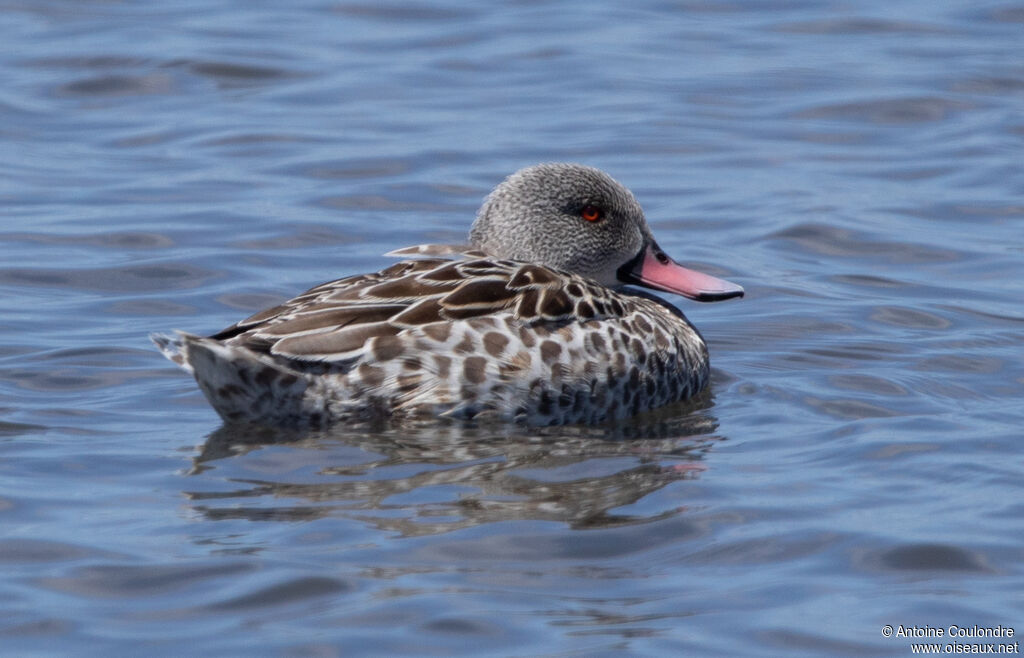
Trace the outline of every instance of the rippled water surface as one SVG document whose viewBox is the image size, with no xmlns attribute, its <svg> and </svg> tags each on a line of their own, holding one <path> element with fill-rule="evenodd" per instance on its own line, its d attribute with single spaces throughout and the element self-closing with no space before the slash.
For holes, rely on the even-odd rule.
<svg viewBox="0 0 1024 658">
<path fill-rule="evenodd" d="M 910 655 L 909 640 L 882 637 L 883 625 L 1024 627 L 1024 461 L 1021 444 L 1024 415 L 1024 5 L 1017 2 L 666 2 L 344 3 L 129 3 L 3 1 L 0 90 L 0 574 L 0 644 L 9 655 L 216 655 L 488 654 L 497 655 Z M 407 243 L 460 241 L 483 195 L 505 175 L 526 164 L 575 160 L 604 168 L 635 191 L 666 251 L 747 287 L 746 299 L 707 306 L 672 297 L 709 340 L 715 375 L 708 395 L 615 428 L 346 428 L 306 435 L 224 428 L 191 381 L 149 345 L 150 331 L 210 332 L 323 280 L 387 265 L 382 253 Z"/>
</svg>

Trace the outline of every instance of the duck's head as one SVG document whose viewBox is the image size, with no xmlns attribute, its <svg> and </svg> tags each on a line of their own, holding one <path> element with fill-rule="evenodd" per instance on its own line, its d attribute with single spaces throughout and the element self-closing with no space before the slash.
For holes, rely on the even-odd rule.
<svg viewBox="0 0 1024 658">
<path fill-rule="evenodd" d="M 554 163 L 528 167 L 511 175 L 490 193 L 480 209 L 470 232 L 470 241 L 476 247 L 497 257 L 536 263 L 585 276 L 611 287 L 634 284 L 683 295 L 699 301 L 716 301 L 742 296 L 743 288 L 730 282 L 682 267 L 662 251 L 651 234 L 642 209 L 631 192 L 604 172 L 594 168 L 576 164 Z"/>
</svg>

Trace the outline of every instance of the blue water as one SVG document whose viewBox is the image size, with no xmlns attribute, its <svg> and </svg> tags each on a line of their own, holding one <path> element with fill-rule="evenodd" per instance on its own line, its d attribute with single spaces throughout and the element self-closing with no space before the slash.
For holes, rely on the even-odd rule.
<svg viewBox="0 0 1024 658">
<path fill-rule="evenodd" d="M 5 655 L 748 655 L 911 655 L 910 639 L 882 636 L 883 625 L 1012 627 L 1024 634 L 1024 462 L 1020 445 L 1024 420 L 1024 5 L 1019 2 L 763 2 L 744 0 L 537 3 L 117 3 L 14 0 L 0 10 L 0 206 L 0 644 Z M 192 382 L 148 344 L 150 331 L 212 332 L 323 280 L 385 266 L 384 252 L 407 243 L 460 241 L 486 191 L 511 171 L 536 162 L 568 160 L 602 167 L 636 192 L 661 245 L 678 259 L 744 285 L 746 299 L 707 306 L 672 297 L 709 340 L 714 371 L 710 396 L 699 404 L 667 409 L 624 429 L 336 428 L 301 436 L 223 428 Z"/>
</svg>

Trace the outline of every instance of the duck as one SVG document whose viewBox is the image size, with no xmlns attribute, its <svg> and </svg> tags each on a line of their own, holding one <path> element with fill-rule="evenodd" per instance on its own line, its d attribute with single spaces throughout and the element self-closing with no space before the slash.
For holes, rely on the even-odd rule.
<svg viewBox="0 0 1024 658">
<path fill-rule="evenodd" d="M 150 336 L 166 357 L 194 376 L 200 389 L 225 423 L 322 427 L 342 422 L 453 419 L 508 422 L 530 425 L 591 424 L 615 421 L 694 396 L 708 385 L 710 353 L 702 336 L 679 309 L 650 290 L 677 294 L 702 303 L 743 297 L 741 285 L 684 267 L 668 256 L 655 241 L 640 204 L 628 189 L 600 169 L 573 163 L 546 163 L 523 168 L 506 178 L 484 199 L 464 245 L 416 245 L 388 253 L 401 260 L 379 271 L 329 281 L 206 337 L 183 332 Z"/>
</svg>

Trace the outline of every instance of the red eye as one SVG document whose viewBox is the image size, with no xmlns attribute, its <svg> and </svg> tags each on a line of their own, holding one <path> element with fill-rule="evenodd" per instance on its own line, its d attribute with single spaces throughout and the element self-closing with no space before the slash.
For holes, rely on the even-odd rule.
<svg viewBox="0 0 1024 658">
<path fill-rule="evenodd" d="M 581 211 L 581 217 L 588 222 L 595 222 L 599 220 L 603 217 L 603 213 L 602 209 L 594 205 L 586 205 Z"/>
</svg>

